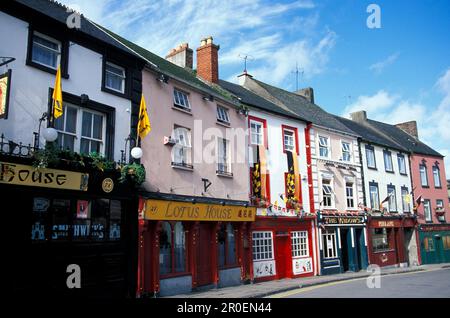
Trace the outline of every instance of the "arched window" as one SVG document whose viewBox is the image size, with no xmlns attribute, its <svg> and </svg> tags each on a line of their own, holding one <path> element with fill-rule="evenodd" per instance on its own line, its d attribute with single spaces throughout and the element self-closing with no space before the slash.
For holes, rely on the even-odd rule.
<svg viewBox="0 0 450 318">
<path fill-rule="evenodd" d="M 175 267 L 175 272 L 185 272 L 186 270 L 185 243 L 185 234 L 184 230 L 183 225 L 180 221 L 175 224 L 174 239 L 174 245 Z"/>
<path fill-rule="evenodd" d="M 219 267 L 231 266 L 236 265 L 236 243 L 234 229 L 233 225 L 230 223 L 226 224 L 222 224 L 219 230 L 218 235 L 218 259 Z"/>
<path fill-rule="evenodd" d="M 160 255 L 159 259 L 160 267 L 160 274 L 166 274 L 172 272 L 172 231 L 171 226 L 169 222 L 164 222 L 162 226 L 162 230 L 161 230 L 159 239 L 160 249 Z"/>
</svg>

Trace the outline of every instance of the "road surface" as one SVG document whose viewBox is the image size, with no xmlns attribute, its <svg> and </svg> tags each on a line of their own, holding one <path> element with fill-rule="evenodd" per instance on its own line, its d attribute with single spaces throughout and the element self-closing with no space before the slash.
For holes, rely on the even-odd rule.
<svg viewBox="0 0 450 318">
<path fill-rule="evenodd" d="M 382 276 L 379 284 L 380 288 L 368 288 L 366 278 L 330 283 L 298 289 L 270 296 L 274 298 L 450 298 L 450 268 L 409 273 Z M 373 283 L 375 282 L 372 278 L 369 282 Z"/>
</svg>

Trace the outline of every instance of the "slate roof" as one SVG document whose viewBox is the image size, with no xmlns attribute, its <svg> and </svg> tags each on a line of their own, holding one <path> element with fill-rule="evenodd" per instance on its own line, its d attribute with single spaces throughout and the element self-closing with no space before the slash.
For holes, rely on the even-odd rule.
<svg viewBox="0 0 450 318">
<path fill-rule="evenodd" d="M 391 139 L 387 137 L 372 127 L 356 122 L 352 120 L 337 116 L 333 115 L 335 118 L 358 135 L 359 135 L 362 140 L 369 142 L 374 143 L 378 145 L 387 147 L 392 148 L 403 151 L 409 151 L 405 147 Z"/>
<path fill-rule="evenodd" d="M 251 79 L 263 88 L 271 95 L 299 116 L 310 122 L 319 126 L 331 129 L 336 131 L 354 135 L 355 133 L 339 121 L 332 115 L 323 110 L 321 107 L 309 101 L 304 97 L 270 85 L 260 81 L 253 79 Z"/>
<path fill-rule="evenodd" d="M 424 143 L 410 135 L 394 125 L 392 125 L 368 119 L 368 123 L 374 127 L 384 132 L 390 136 L 394 140 L 402 145 L 407 148 L 410 152 L 415 153 L 440 157 L 444 156 Z"/>
<path fill-rule="evenodd" d="M 293 113 L 287 111 L 275 104 L 263 98 L 251 91 L 240 85 L 235 84 L 224 80 L 219 80 L 219 85 L 224 89 L 239 97 L 241 102 L 249 106 L 257 108 L 261 110 L 266 111 L 294 119 L 303 121 L 308 122 L 307 120 Z"/>
<path fill-rule="evenodd" d="M 81 14 L 81 28 L 76 32 L 82 32 L 102 42 L 110 45 L 139 59 L 148 63 L 152 67 L 162 73 L 166 74 L 170 77 L 178 79 L 207 93 L 226 100 L 236 105 L 237 101 L 232 98 L 232 96 L 218 86 L 213 84 L 209 85 L 196 77 L 195 71 L 191 71 L 178 66 L 116 34 L 102 26 L 90 20 Z M 55 20 L 65 24 L 68 16 L 73 12 L 67 12 L 67 7 L 53 0 L 16 0 L 17 2 L 30 8 Z"/>
<path fill-rule="evenodd" d="M 209 94 L 218 96 L 236 105 L 238 102 L 225 90 L 221 89 L 219 85 L 212 84 L 208 84 L 197 77 L 195 71 L 183 68 L 149 51 L 101 26 L 97 24 L 96 25 L 112 37 L 141 56 L 147 61 L 155 65 L 159 71 L 171 77 L 187 83 Z"/>
</svg>

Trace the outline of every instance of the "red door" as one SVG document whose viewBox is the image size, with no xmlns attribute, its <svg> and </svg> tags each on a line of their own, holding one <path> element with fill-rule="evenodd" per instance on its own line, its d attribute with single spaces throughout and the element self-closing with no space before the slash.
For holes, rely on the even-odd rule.
<svg viewBox="0 0 450 318">
<path fill-rule="evenodd" d="M 290 269 L 290 262 L 292 258 L 290 254 L 290 250 L 289 245 L 290 242 L 288 234 L 282 233 L 284 234 L 276 234 L 276 248 L 275 252 L 276 260 L 276 267 L 277 275 L 279 279 L 283 278 L 290 277 L 289 273 Z"/>
<path fill-rule="evenodd" d="M 205 223 L 201 223 L 199 229 L 199 235 L 198 242 L 199 242 L 197 254 L 197 285 L 202 286 L 212 284 L 213 281 L 212 258 L 211 248 L 212 244 L 212 229 L 210 224 Z"/>
</svg>

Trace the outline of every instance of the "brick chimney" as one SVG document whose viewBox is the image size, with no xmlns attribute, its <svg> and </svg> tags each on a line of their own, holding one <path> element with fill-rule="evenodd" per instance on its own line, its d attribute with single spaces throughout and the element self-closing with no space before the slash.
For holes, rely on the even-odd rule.
<svg viewBox="0 0 450 318">
<path fill-rule="evenodd" d="M 171 62 L 181 67 L 186 68 L 192 70 L 193 66 L 193 50 L 189 47 L 188 43 L 183 43 L 178 46 L 178 47 L 173 49 L 167 54 L 166 59 Z"/>
<path fill-rule="evenodd" d="M 305 97 L 306 99 L 312 103 L 314 103 L 314 93 L 313 88 L 309 87 L 298 90 L 298 91 L 295 92 L 295 94 Z"/>
<path fill-rule="evenodd" d="M 350 114 L 352 120 L 359 123 L 363 123 L 367 122 L 367 115 L 366 111 L 358 111 Z"/>
<path fill-rule="evenodd" d="M 219 79 L 218 68 L 218 52 L 221 46 L 213 44 L 213 38 L 210 36 L 201 40 L 201 44 L 199 48 L 197 48 L 197 75 L 203 79 L 209 82 L 216 83 L 217 85 Z"/>
<path fill-rule="evenodd" d="M 401 123 L 394 125 L 397 127 L 401 129 L 410 135 L 418 139 L 418 135 L 417 122 L 415 121 L 411 121 L 407 122 Z"/>
</svg>

